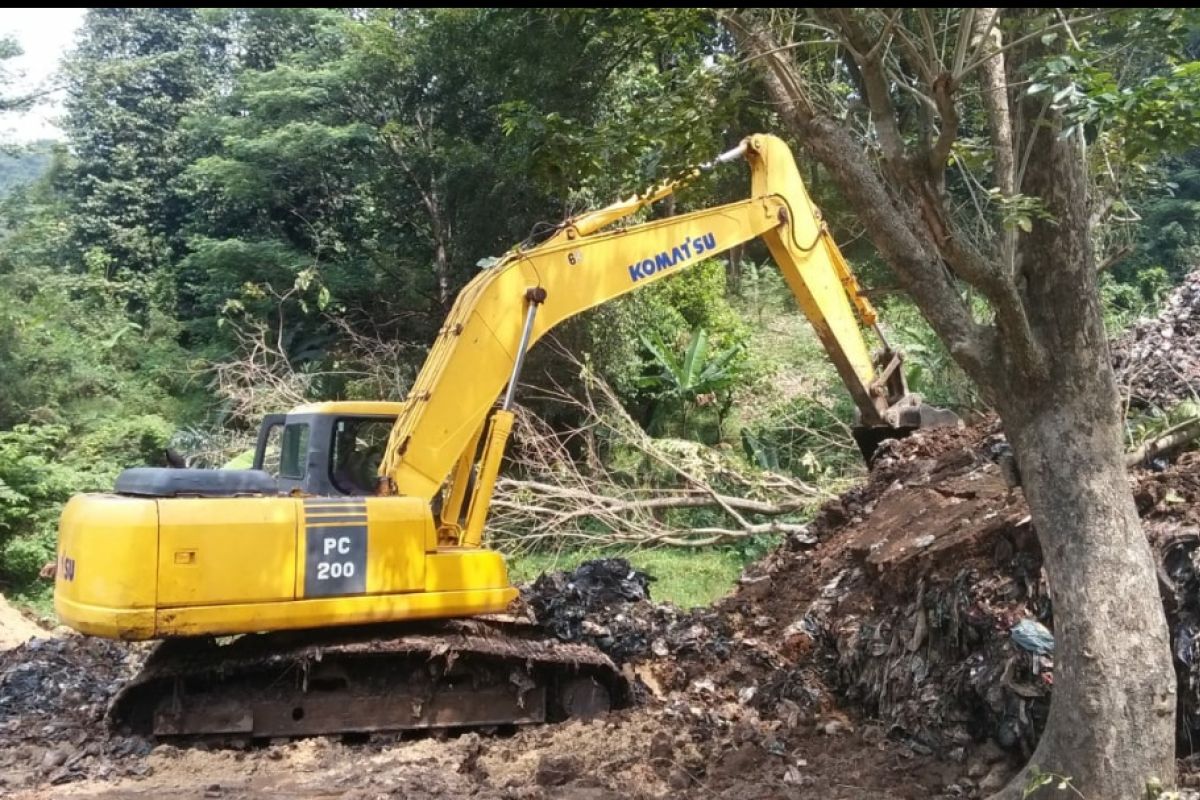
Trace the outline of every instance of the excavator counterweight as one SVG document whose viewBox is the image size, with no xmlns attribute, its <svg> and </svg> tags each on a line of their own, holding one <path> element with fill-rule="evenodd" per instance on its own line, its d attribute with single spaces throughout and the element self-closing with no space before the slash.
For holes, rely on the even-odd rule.
<svg viewBox="0 0 1200 800">
<path fill-rule="evenodd" d="M 610 660 L 591 648 L 546 640 L 528 626 L 497 618 L 517 598 L 501 555 L 482 546 L 485 524 L 513 419 L 512 407 L 525 353 L 554 326 L 582 312 L 680 272 L 757 237 L 763 239 L 859 410 L 856 436 L 868 461 L 879 441 L 933 425 L 961 424 L 953 414 L 924 406 L 905 386 L 901 357 L 884 340 L 875 314 L 807 193 L 788 147 L 772 135 L 755 135 L 684 178 L 564 222 L 542 243 L 514 249 L 463 287 L 405 401 L 315 403 L 264 419 L 251 470 L 133 469 L 121 474 L 112 493 L 75 496 L 66 506 L 60 524 L 55 604 L 61 620 L 82 633 L 120 639 L 166 639 L 111 709 L 114 722 L 160 736 L 215 734 L 262 736 L 527 723 L 599 713 L 624 701 L 627 687 Z M 644 223 L 628 218 L 671 194 L 699 172 L 743 158 L 750 164 L 751 190 L 747 199 Z M 874 330 L 882 346 L 872 355 L 863 330 Z"/>
</svg>

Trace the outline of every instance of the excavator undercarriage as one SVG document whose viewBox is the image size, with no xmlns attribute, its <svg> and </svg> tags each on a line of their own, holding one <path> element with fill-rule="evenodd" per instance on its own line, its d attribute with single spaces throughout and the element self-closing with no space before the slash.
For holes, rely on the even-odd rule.
<svg viewBox="0 0 1200 800">
<path fill-rule="evenodd" d="M 629 702 L 629 684 L 606 655 L 590 646 L 540 637 L 533 626 L 514 621 L 480 619 L 349 628 L 335 631 L 293 631 L 246 635 L 222 643 L 212 637 L 169 639 L 156 647 L 138 676 L 116 695 L 107 715 L 112 727 L 164 739 L 200 737 L 232 740 L 423 729 L 492 728 L 596 716 Z"/>
</svg>

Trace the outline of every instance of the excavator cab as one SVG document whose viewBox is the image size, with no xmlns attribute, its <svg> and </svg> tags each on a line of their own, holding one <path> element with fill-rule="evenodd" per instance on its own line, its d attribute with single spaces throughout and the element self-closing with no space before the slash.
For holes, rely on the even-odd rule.
<svg viewBox="0 0 1200 800">
<path fill-rule="evenodd" d="M 285 414 L 267 415 L 258 433 L 252 469 L 130 468 L 118 476 L 115 487 L 116 494 L 145 497 L 222 497 L 256 495 L 297 495 L 327 497 L 374 495 L 378 471 L 392 427 L 405 404 L 401 402 L 326 402 L 300 406 Z"/>
<path fill-rule="evenodd" d="M 287 414 L 268 415 L 262 422 L 257 439 L 253 469 L 273 475 L 282 492 L 318 496 L 368 496 L 375 493 L 378 472 L 392 427 L 404 406 L 401 402 L 363 402 L 316 403 L 297 407 Z"/>
</svg>

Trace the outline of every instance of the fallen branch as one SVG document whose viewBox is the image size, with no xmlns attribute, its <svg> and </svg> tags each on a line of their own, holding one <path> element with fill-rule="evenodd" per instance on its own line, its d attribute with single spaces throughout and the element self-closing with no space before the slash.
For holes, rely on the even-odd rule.
<svg viewBox="0 0 1200 800">
<path fill-rule="evenodd" d="M 534 481 L 500 478 L 497 486 L 502 490 L 517 492 L 524 490 L 550 496 L 567 497 L 605 506 L 610 512 L 675 508 L 726 507 L 749 513 L 771 516 L 793 513 L 803 510 L 808 504 L 797 499 L 789 499 L 782 502 L 768 502 L 720 494 L 715 495 L 702 494 L 695 490 L 680 490 L 689 493 L 667 494 L 636 500 L 626 500 Z"/>
<path fill-rule="evenodd" d="M 1200 437 L 1200 417 L 1194 417 L 1170 428 L 1157 438 L 1143 443 L 1136 449 L 1126 454 L 1125 459 L 1126 467 L 1133 467 L 1157 457 L 1171 453 L 1186 444 Z"/>
<path fill-rule="evenodd" d="M 809 534 L 806 525 L 769 518 L 801 513 L 827 494 L 801 481 L 750 468 L 720 452 L 688 442 L 652 439 L 626 412 L 611 388 L 577 359 L 563 353 L 580 371 L 583 386 L 570 392 L 558 385 L 540 389 L 541 399 L 576 410 L 579 423 L 569 430 L 556 429 L 523 408 L 519 409 L 510 466 L 520 478 L 502 478 L 497 484 L 488 528 L 501 548 L 512 551 L 571 542 L 572 546 L 708 546 L 765 534 L 787 534 L 804 543 Z M 612 467 L 612 452 L 623 452 L 623 470 Z"/>
</svg>

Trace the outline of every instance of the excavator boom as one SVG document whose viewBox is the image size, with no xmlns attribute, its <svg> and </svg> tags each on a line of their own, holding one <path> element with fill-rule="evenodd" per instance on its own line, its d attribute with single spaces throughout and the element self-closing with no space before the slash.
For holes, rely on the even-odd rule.
<svg viewBox="0 0 1200 800">
<path fill-rule="evenodd" d="M 754 135 L 715 161 L 721 163 L 745 156 L 751 171 L 751 197 L 734 203 L 625 227 L 616 225 L 679 187 L 686 179 L 667 183 L 643 194 L 565 222 L 549 240 L 529 249 L 518 248 L 470 282 L 459 296 L 437 338 L 393 431 L 380 472 L 386 492 L 431 499 L 454 472 L 443 527 L 455 528 L 478 438 L 484 435 L 481 475 L 467 513 L 467 543 L 477 543 L 494 473 L 511 421 L 505 408 L 493 412 L 497 397 L 508 383 L 507 406 L 525 350 L 557 324 L 584 311 L 675 274 L 749 240 L 762 237 L 858 408 L 864 441 L 886 437 L 930 422 L 954 422 L 954 415 L 916 414 L 920 401 L 906 393 L 899 357 L 883 339 L 883 357 L 873 361 L 861 325 L 878 329 L 875 310 L 861 292 L 840 251 L 808 195 L 785 142 L 771 135 Z"/>
</svg>

